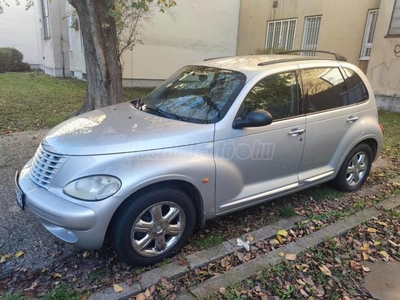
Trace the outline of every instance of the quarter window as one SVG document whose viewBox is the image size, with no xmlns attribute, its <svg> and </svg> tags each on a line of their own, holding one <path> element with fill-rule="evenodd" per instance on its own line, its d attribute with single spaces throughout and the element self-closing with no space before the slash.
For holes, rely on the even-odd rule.
<svg viewBox="0 0 400 300">
<path fill-rule="evenodd" d="M 273 21 L 269 21 L 267 25 L 266 48 L 291 50 L 293 48 L 297 19 L 289 19 L 287 20 Z"/>
<path fill-rule="evenodd" d="M 361 102 L 369 99 L 369 97 L 367 89 L 364 83 L 358 74 L 352 70 L 344 67 L 344 71 L 347 77 L 350 84 L 349 85 L 349 90 L 348 88 L 349 96 L 349 104 L 352 104 Z"/>
<path fill-rule="evenodd" d="M 263 109 L 269 112 L 273 117 L 274 121 L 299 115 L 300 111 L 299 98 L 299 88 L 295 72 L 287 72 L 266 77 L 256 84 L 248 94 L 245 99 L 244 104 L 245 112 L 247 112 L 258 109 Z"/>
<path fill-rule="evenodd" d="M 336 108 L 348 105 L 347 87 L 343 77 L 339 69 L 335 67 L 333 68 L 323 68 L 307 69 L 303 70 L 302 75 L 303 81 L 305 86 L 305 90 L 309 112 L 317 112 Z"/>
</svg>

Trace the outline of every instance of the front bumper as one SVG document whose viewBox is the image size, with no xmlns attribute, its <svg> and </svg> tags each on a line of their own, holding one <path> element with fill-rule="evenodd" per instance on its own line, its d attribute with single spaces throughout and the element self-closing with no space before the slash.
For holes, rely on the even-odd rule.
<svg viewBox="0 0 400 300">
<path fill-rule="evenodd" d="M 24 193 L 24 201 L 25 207 L 35 214 L 45 228 L 57 237 L 64 241 L 85 249 L 98 249 L 102 247 L 107 227 L 97 221 L 97 217 L 95 211 L 89 207 L 77 204 L 58 196 L 46 189 L 38 186 L 31 179 L 29 174 L 30 170 L 30 163 L 29 161 L 21 171 L 16 183 Z"/>
</svg>

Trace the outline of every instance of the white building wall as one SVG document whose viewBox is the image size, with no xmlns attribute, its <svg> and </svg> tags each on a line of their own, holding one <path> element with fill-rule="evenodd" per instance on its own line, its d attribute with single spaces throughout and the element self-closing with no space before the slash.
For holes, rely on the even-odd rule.
<svg viewBox="0 0 400 300">
<path fill-rule="evenodd" d="M 39 1 L 35 2 L 35 9 L 37 16 L 37 29 L 40 48 L 40 68 L 44 70 L 46 74 L 59 77 L 71 75 L 69 64 L 68 45 L 68 37 L 65 4 L 64 0 L 55 0 L 53 1 L 48 1 L 49 11 L 50 38 L 46 39 L 44 38 L 43 29 L 43 22 L 42 9 Z"/>
<path fill-rule="evenodd" d="M 174 72 L 185 65 L 197 62 L 208 58 L 235 55 L 238 29 L 240 0 L 204 0 L 200 1 L 194 0 L 186 1 L 177 1 L 177 5 L 171 9 L 171 13 L 160 13 L 155 9 L 152 20 L 143 24 L 140 34 L 143 44 L 137 44 L 132 51 L 126 50 L 123 56 L 124 67 L 123 76 L 125 85 L 129 85 L 129 79 L 134 78 L 134 85 L 146 85 L 142 79 L 149 80 L 165 79 Z"/>
<path fill-rule="evenodd" d="M 161 13 L 155 8 L 150 22 L 143 22 L 140 31 L 140 38 L 144 44 L 137 43 L 132 51 L 126 50 L 123 56 L 123 86 L 155 86 L 182 66 L 200 61 L 208 58 L 235 55 L 239 17 L 240 0 L 201 0 L 177 1 L 177 6 L 171 8 L 170 13 Z M 85 71 L 83 54 L 80 37 L 80 31 L 69 30 L 71 45 L 69 54 L 71 70 L 79 79 Z"/>
<path fill-rule="evenodd" d="M 38 67 L 40 60 L 40 56 L 37 32 L 35 27 L 36 15 L 36 10 L 33 8 L 26 10 L 23 1 L 21 1 L 21 5 L 17 6 L 15 1 L 8 1 L 10 7 L 4 7 L 4 13 L 0 15 L 0 47 L 13 47 L 20 51 L 24 55 L 23 61 L 29 63 L 33 67 Z"/>
<path fill-rule="evenodd" d="M 68 18 L 67 20 L 68 34 L 68 51 L 70 67 L 73 76 L 79 79 L 83 79 L 86 72 L 85 66 L 83 42 L 82 41 L 81 32 L 79 26 L 79 21 L 73 13 L 74 9 L 67 1 L 66 3 L 66 10 Z"/>
</svg>

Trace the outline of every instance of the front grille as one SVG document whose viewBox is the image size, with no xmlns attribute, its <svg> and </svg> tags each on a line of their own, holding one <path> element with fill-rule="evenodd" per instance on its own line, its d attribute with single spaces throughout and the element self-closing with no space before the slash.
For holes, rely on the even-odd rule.
<svg viewBox="0 0 400 300">
<path fill-rule="evenodd" d="M 65 161 L 67 157 L 62 155 L 52 153 L 47 151 L 43 149 L 41 145 L 40 145 L 36 152 L 35 156 L 34 156 L 31 169 L 30 176 L 33 181 L 41 187 L 48 188 L 50 184 L 52 179 L 57 173 L 60 168 Z"/>
</svg>

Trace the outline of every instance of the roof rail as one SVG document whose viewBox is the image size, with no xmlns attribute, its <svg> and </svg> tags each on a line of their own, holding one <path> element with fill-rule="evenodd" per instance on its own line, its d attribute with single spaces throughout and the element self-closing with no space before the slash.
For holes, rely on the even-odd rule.
<svg viewBox="0 0 400 300">
<path fill-rule="evenodd" d="M 291 58 L 287 59 L 273 60 L 262 62 L 257 64 L 257 66 L 262 66 L 271 65 L 279 63 L 283 63 L 296 61 L 315 60 L 321 60 L 321 58 L 302 57 L 301 57 L 299 58 Z"/>
<path fill-rule="evenodd" d="M 276 53 L 277 54 L 286 54 L 302 52 L 311 53 L 320 53 L 329 54 L 334 56 L 336 60 L 345 61 L 347 61 L 347 58 L 340 54 L 329 51 L 317 50 L 310 50 L 301 49 L 297 50 L 289 50 Z"/>
<path fill-rule="evenodd" d="M 207 61 L 219 59 L 232 57 L 234 56 L 220 56 L 222 57 L 219 57 L 207 58 L 202 61 Z"/>
</svg>

